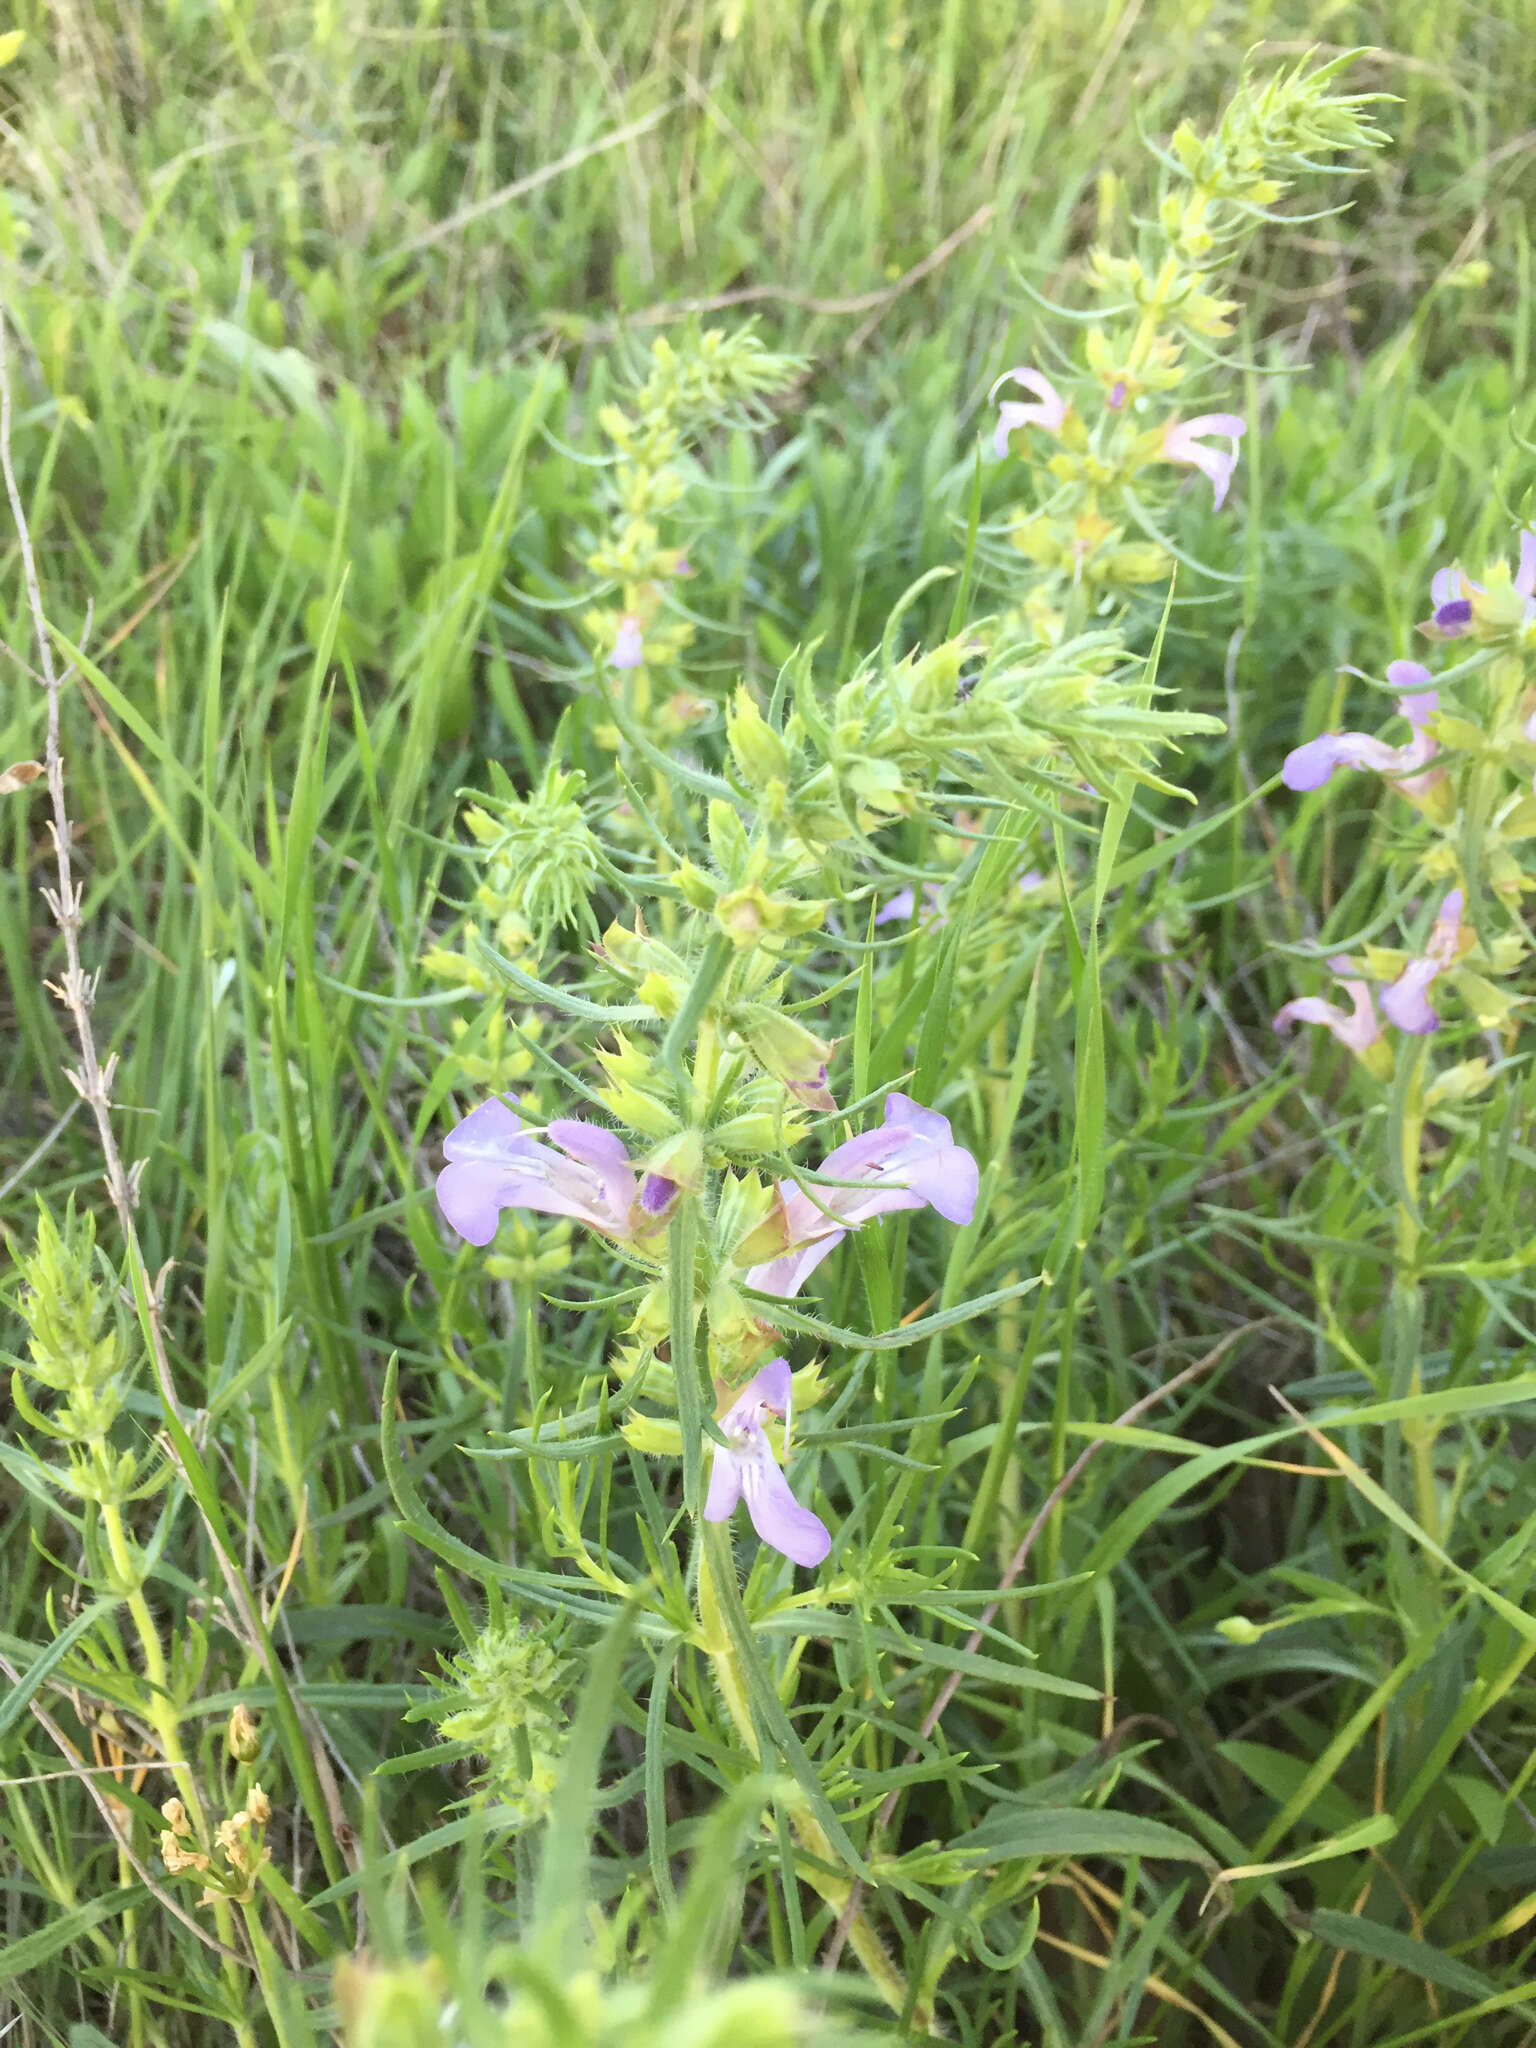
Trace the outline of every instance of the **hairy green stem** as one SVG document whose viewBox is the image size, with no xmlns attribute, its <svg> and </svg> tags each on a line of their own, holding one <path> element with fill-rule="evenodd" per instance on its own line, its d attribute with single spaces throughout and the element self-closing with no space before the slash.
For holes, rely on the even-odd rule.
<svg viewBox="0 0 1536 2048">
<path fill-rule="evenodd" d="M 163 1644 L 142 1589 L 142 1573 L 129 1541 L 119 1503 L 106 1501 L 101 1509 L 113 1569 L 122 1588 L 139 1643 L 148 1698 L 144 1703 L 145 1716 L 160 1745 L 162 1755 L 199 1840 L 211 1844 L 212 1834 L 193 1772 L 181 1739 L 179 1715 L 172 1695 Z M 245 2004 L 245 1985 L 238 1965 L 228 1956 L 222 1961 L 222 1973 L 236 2014 Z M 212 1907 L 219 1938 L 227 1949 L 235 1945 L 235 1921 L 228 1901 L 219 1897 Z M 240 2018 L 233 2023 L 242 2048 L 255 2048 L 256 2036 L 249 2023 Z"/>
<path fill-rule="evenodd" d="M 699 1544 L 698 1595 L 701 1645 L 710 1662 L 736 1732 L 753 1762 L 760 1762 L 760 1747 L 750 1705 L 749 1692 L 721 1605 L 731 1595 L 715 1583 L 708 1544 Z M 802 1799 L 791 1796 L 784 1805 L 793 1833 L 811 1861 L 797 1863 L 795 1871 L 841 1918 L 853 1893 L 853 1881 L 818 1867 L 821 1863 L 835 1867 L 840 1859 L 816 1816 Z M 857 1908 L 848 1923 L 847 1940 L 884 2001 L 899 2015 L 908 2012 L 909 1986 L 864 1911 Z M 932 2006 L 920 2003 L 912 2016 L 914 2029 L 926 2032 L 932 2017 Z"/>
</svg>

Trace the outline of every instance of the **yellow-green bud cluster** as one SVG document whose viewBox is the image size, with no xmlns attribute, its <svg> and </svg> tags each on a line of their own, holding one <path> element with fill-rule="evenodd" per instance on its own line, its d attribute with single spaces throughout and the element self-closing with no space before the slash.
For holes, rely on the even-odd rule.
<svg viewBox="0 0 1536 2048">
<path fill-rule="evenodd" d="M 413 1712 L 435 1720 L 442 1740 L 471 1744 L 483 1765 L 481 1781 L 494 1799 L 525 1826 L 543 1817 L 556 1783 L 569 1732 L 567 1706 L 575 1681 L 575 1668 L 559 1647 L 558 1630 L 529 1631 L 507 1617 L 488 1625 L 465 1650 L 442 1662 L 443 1680 L 437 1699 Z"/>
<path fill-rule="evenodd" d="M 598 847 L 580 802 L 586 780 L 578 770 L 563 771 L 552 756 L 538 785 L 525 799 L 517 796 L 504 772 L 492 763 L 493 796 L 466 809 L 464 823 L 480 850 L 485 873 L 475 892 L 476 905 L 494 920 L 492 931 L 499 946 L 516 953 L 529 941 L 541 948 L 560 927 L 592 919 L 587 903 L 598 874 Z"/>
<path fill-rule="evenodd" d="M 1108 309 L 1082 340 L 1082 368 L 1104 396 L 1098 408 L 1068 390 L 1053 397 L 1061 412 L 1042 436 L 1021 440 L 1021 448 L 1048 480 L 1033 509 L 1020 515 L 1011 537 L 1042 575 L 1019 617 L 1042 642 L 1059 641 L 1090 624 L 1106 596 L 1130 597 L 1138 586 L 1166 578 L 1172 558 L 1154 542 L 1126 538 L 1146 517 L 1132 517 L 1131 494 L 1153 505 L 1166 490 L 1167 464 L 1190 460 L 1164 444 L 1178 417 L 1147 403 L 1177 391 L 1189 373 L 1184 350 L 1194 340 L 1202 360 L 1234 331 L 1238 304 L 1221 286 L 1244 241 L 1264 224 L 1296 174 L 1315 170 L 1321 158 L 1375 146 L 1384 138 L 1364 111 L 1381 95 L 1338 96 L 1330 88 L 1351 55 L 1311 69 L 1304 62 L 1261 83 L 1246 76 L 1213 132 L 1203 136 L 1184 123 L 1159 158 L 1166 172 L 1162 197 L 1134 252 L 1100 244 L 1090 253 L 1089 282 Z M 1114 212 L 1113 189 L 1106 186 L 1100 215 L 1106 235 Z"/>
<path fill-rule="evenodd" d="M 77 1496 L 102 1502 L 121 1502 L 134 1487 L 137 1468 L 132 1450 L 114 1452 L 107 1440 L 129 1394 L 136 1362 L 129 1345 L 124 1319 L 117 1313 L 115 1280 L 96 1249 L 94 1218 L 76 1211 L 71 1197 L 61 1231 L 40 1203 L 35 1245 L 19 1261 L 24 1285 L 19 1307 L 29 1329 L 28 1355 L 12 1372 L 12 1394 L 17 1413 L 35 1432 L 65 1447 L 67 1463 L 62 1479 Z M 45 1415 L 27 1383 L 60 1397 Z"/>
<path fill-rule="evenodd" d="M 817 706 L 806 657 L 796 658 L 794 708 L 777 734 L 744 692 L 739 691 L 728 730 L 735 764 L 743 782 L 809 857 L 820 860 L 893 819 L 921 811 L 946 781 L 1012 802 L 1029 783 L 1086 779 L 1101 787 L 1124 771 L 1163 788 L 1149 766 L 1156 749 L 1182 734 L 1220 730 L 1212 718 L 1163 710 L 1150 701 L 1142 664 L 1112 632 L 1083 636 L 1056 648 L 995 622 L 897 661 L 874 657 L 838 690 L 830 706 Z"/>
<path fill-rule="evenodd" d="M 528 1951 L 514 1958 L 509 1951 L 502 1972 L 479 1971 L 491 1986 L 472 1979 L 448 1987 L 447 1971 L 440 1960 L 381 1962 L 348 1958 L 337 1965 L 335 1987 L 342 2048 L 438 2048 L 460 2039 L 496 2048 L 633 2048 L 851 2048 L 877 2039 L 785 1983 L 762 1977 L 712 1987 L 693 1969 L 671 1970 L 666 1991 L 630 1956 L 622 1965 L 621 1980 L 609 1984 L 595 1966 L 577 1971 Z M 601 1960 L 616 1973 L 634 1937 L 615 1926 L 599 1939 L 614 1952 Z"/>
<path fill-rule="evenodd" d="M 689 485 L 681 465 L 689 442 L 713 426 L 762 424 L 766 399 L 792 381 L 800 369 L 799 360 L 767 351 L 749 329 L 735 334 L 716 329 L 687 331 L 676 346 L 663 335 L 652 344 L 648 373 L 626 407 L 608 403 L 599 412 L 599 424 L 620 457 L 612 476 L 614 511 L 609 531 L 586 558 L 592 574 L 621 587 L 618 606 L 592 608 L 582 620 L 601 662 L 620 650 L 626 622 L 638 633 L 641 671 L 675 662 L 694 638 L 688 621 L 664 617 L 662 610 L 665 585 L 683 569 L 683 550 L 663 542 L 657 521 L 676 510 Z M 642 685 L 632 709 L 647 712 L 650 707 Z"/>
</svg>

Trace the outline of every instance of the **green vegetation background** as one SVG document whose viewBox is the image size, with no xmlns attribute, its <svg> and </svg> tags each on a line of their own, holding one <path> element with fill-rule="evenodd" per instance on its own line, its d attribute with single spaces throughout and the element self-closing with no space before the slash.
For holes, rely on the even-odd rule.
<svg viewBox="0 0 1536 2048">
<path fill-rule="evenodd" d="M 1240 796 L 1335 705 L 1335 665 L 1406 653 L 1432 565 L 1503 541 L 1516 426 L 1528 439 L 1536 42 L 1523 0 L 856 4 L 292 4 L 60 2 L 16 13 L 27 40 L 0 80 L 0 275 L 20 354 L 16 450 L 52 619 L 97 665 L 66 706 L 65 758 L 86 873 L 86 937 L 129 1157 L 145 1157 L 139 1227 L 166 1284 L 177 1379 L 219 1472 L 233 1542 L 268 1607 L 290 1568 L 279 1633 L 326 1776 L 355 1826 L 375 1767 L 425 1738 L 401 1713 L 455 1637 L 429 1560 L 397 1530 L 377 1450 L 385 1360 L 400 1352 L 414 1468 L 435 1512 L 478 1551 L 507 1553 L 504 1471 L 459 1449 L 499 1417 L 449 1341 L 493 1358 L 508 1311 L 442 1244 L 428 1194 L 447 1021 L 418 964 L 463 897 L 454 795 L 495 759 L 531 771 L 562 704 L 548 677 L 581 596 L 594 413 L 632 346 L 697 307 L 808 357 L 808 380 L 774 435 L 713 450 L 720 495 L 699 609 L 705 672 L 763 678 L 810 635 L 865 648 L 913 576 L 954 555 L 954 472 L 970 458 L 992 377 L 1032 353 L 1029 285 L 1068 301 L 1085 242 L 1146 181 L 1140 140 L 1215 111 L 1253 43 L 1276 57 L 1374 43 L 1357 80 L 1394 94 L 1390 148 L 1344 189 L 1351 210 L 1261 245 L 1243 347 L 1267 430 L 1246 445 L 1236 519 L 1198 523 L 1201 554 L 1239 580 L 1174 619 L 1161 679 L 1231 725 L 1185 772 L 1204 804 Z M 1532 1733 L 1531 1646 L 1345 1487 L 1215 1459 L 1208 1484 L 1139 1511 L 1182 1459 L 1126 1444 L 1107 1449 L 1077 1493 L 1044 1575 L 1098 1567 L 1097 1592 L 1028 1626 L 1045 1669 L 1113 1690 L 1116 1714 L 1160 1717 L 1128 1781 L 1150 1814 L 1214 1813 L 1243 1861 L 1292 1854 L 1385 1813 L 1399 1830 L 1384 1853 L 1246 1891 L 1225 1921 L 1149 1863 L 1133 1907 L 1120 1870 L 1060 1882 L 1028 1965 L 956 1964 L 945 2024 L 965 2040 L 1516 2043 L 1536 2038 L 1521 1902 L 1536 1893 L 1536 1825 L 1519 1794 Z M 1360 795 L 1303 843 L 1282 801 L 1209 838 L 1111 919 L 1110 1197 L 1082 1276 L 1089 1312 L 1046 1333 L 1044 1358 L 1072 1357 L 1069 1418 L 1033 1404 L 1041 1467 L 1021 1477 L 1027 1513 L 1059 1444 L 1136 1397 L 1132 1361 L 1267 1313 L 1274 1331 L 1179 1429 L 1202 1452 L 1273 1426 L 1270 1383 L 1357 1392 L 1324 1328 L 1371 1347 L 1387 1238 L 1358 1100 L 1325 1057 L 1320 1086 L 1281 1074 L 1265 1020 L 1292 984 L 1279 954 L 1352 878 L 1371 824 Z M 131 1973 L 113 1920 L 89 1910 L 120 1883 L 95 1810 L 67 1776 L 0 1801 L 0 2011 L 25 2043 L 141 2039 L 215 2039 L 181 1982 L 201 1959 L 175 1919 L 141 1912 Z M 37 1196 L 97 1202 L 99 1165 L 69 1084 L 39 802 L 0 801 L 0 1230 L 27 1243 Z M 0 1650 L 29 1669 L 69 1618 L 68 1534 L 12 1440 L 0 1478 Z M 1448 1287 L 1425 1347 L 1430 1380 L 1459 1387 L 1509 1368 L 1532 1340 L 1519 1269 Z M 1459 1558 L 1518 1555 L 1531 1504 L 1518 1417 L 1458 1438 Z M 1048 1734 L 1030 1697 L 957 1708 L 955 1740 L 1027 1782 L 1098 1739 L 1097 1710 Z M 1071 1015 L 1044 1015 L 1028 1123 L 1042 1218 L 1065 1159 Z M 1486 1264 L 1531 1230 L 1528 1157 L 1511 1097 L 1497 1204 L 1446 1224 Z M 152 1592 L 190 1659 L 215 1585 L 190 1517 Z M 214 1773 L 229 1707 L 262 1691 L 220 1632 L 184 1710 Z M 376 1783 L 385 1837 L 408 1846 L 442 1824 L 463 1782 L 431 1768 Z M 1269 1613 L 1326 1581 L 1359 1601 L 1243 1650 L 1214 1633 L 1220 1617 Z M 18 665 L 0 681 L 0 763 L 41 756 L 43 694 Z M 60 1756 L 25 1715 L 0 1716 L 7 1779 L 58 1770 Z M 335 686 L 318 754 L 314 645 L 341 590 Z M 792 1960 L 805 1933 L 743 1926 L 738 1967 Z M 15 547 L 0 570 L 0 634 L 29 646 Z M 609 1868 L 645 1867 L 644 1822 L 606 1814 Z M 55 1690 L 51 1708 L 105 1761 L 99 1704 Z M 912 1828 L 952 1838 L 981 1815 L 934 1798 Z M 909 1964 L 923 1949 L 923 1914 L 902 1906 L 890 1932 Z M 419 1863 L 451 1902 L 462 1875 L 452 1848 Z M 1008 1360 L 990 1356 L 972 1399 L 984 1427 Z M 678 1769 L 679 1849 L 706 1798 Z M 615 1762 L 639 1756 L 644 1716 L 621 1723 Z M 328 1971 L 303 1953 L 315 2011 Z"/>
</svg>

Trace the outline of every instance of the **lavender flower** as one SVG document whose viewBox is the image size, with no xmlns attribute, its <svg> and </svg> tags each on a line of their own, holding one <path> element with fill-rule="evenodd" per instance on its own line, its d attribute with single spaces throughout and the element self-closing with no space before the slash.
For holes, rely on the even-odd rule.
<svg viewBox="0 0 1536 2048">
<path fill-rule="evenodd" d="M 1289 753 L 1281 767 L 1284 786 L 1296 792 L 1311 791 L 1325 784 L 1338 767 L 1368 768 L 1393 776 L 1412 775 L 1423 769 L 1437 751 L 1437 741 L 1424 729 L 1438 708 L 1438 693 L 1423 687 L 1431 681 L 1430 672 L 1420 663 L 1400 660 L 1389 665 L 1386 677 L 1401 693 L 1397 710 L 1413 726 L 1413 738 L 1402 747 L 1391 747 L 1370 735 L 1354 732 L 1322 734 Z"/>
<path fill-rule="evenodd" d="M 1430 582 L 1434 613 L 1418 629 L 1430 637 L 1448 640 L 1458 638 L 1470 631 L 1474 620 L 1473 598 L 1487 595 L 1486 586 L 1472 581 L 1457 565 L 1437 571 Z M 1510 589 L 1522 602 L 1521 624 L 1528 625 L 1536 618 L 1536 532 L 1526 529 L 1520 535 L 1518 567 L 1510 579 Z"/>
<path fill-rule="evenodd" d="M 1451 891 L 1441 903 L 1424 956 L 1413 957 L 1395 982 L 1383 991 L 1380 1000 L 1382 1011 L 1400 1030 L 1413 1035 L 1424 1035 L 1436 1029 L 1441 1019 L 1428 1002 L 1425 992 L 1441 972 L 1453 965 L 1461 948 L 1460 922 L 1464 901 L 1462 890 Z"/>
<path fill-rule="evenodd" d="M 523 1208 L 576 1219 L 616 1241 L 633 1241 L 649 1233 L 676 1193 L 676 1184 L 659 1175 L 648 1175 L 642 1191 L 623 1141 L 612 1132 L 578 1119 L 557 1119 L 548 1125 L 546 1134 L 560 1151 L 522 1133 L 521 1120 L 501 1101 L 493 1099 L 479 1106 L 450 1133 L 443 1146 L 449 1163 L 437 1177 L 438 1203 L 452 1228 L 474 1245 L 491 1243 L 502 1208 Z"/>
<path fill-rule="evenodd" d="M 898 922 L 904 924 L 911 922 L 916 900 L 913 888 L 909 885 L 895 893 L 876 914 L 874 921 L 876 927 Z M 922 908 L 919 921 L 924 924 L 932 920 L 941 925 L 948 921 L 942 910 L 942 889 L 937 882 L 925 882 L 922 886 Z"/>
<path fill-rule="evenodd" d="M 786 1417 L 786 1437 L 791 1395 L 791 1372 L 786 1359 L 778 1358 L 765 1365 L 748 1383 L 720 1423 L 730 1448 L 715 1447 L 703 1516 L 710 1522 L 727 1522 L 739 1501 L 745 1499 L 752 1525 L 762 1541 L 796 1563 L 811 1569 L 821 1564 L 830 1551 L 831 1535 L 818 1516 L 797 1501 L 769 1445 L 763 1426 L 769 1413 Z"/>
<path fill-rule="evenodd" d="M 1165 432 L 1160 453 L 1163 460 L 1196 467 L 1212 481 L 1215 510 L 1221 508 L 1238 462 L 1238 443 L 1246 431 L 1246 420 L 1234 414 L 1213 413 L 1170 425 Z M 1229 437 L 1232 444 L 1230 453 L 1206 446 L 1201 436 L 1216 435 Z"/>
<path fill-rule="evenodd" d="M 829 1180 L 863 1183 L 857 1186 L 819 1186 L 807 1192 L 791 1182 L 779 1182 L 776 1221 L 782 1249 L 775 1257 L 748 1269 L 747 1284 L 769 1294 L 791 1298 L 849 1231 L 886 1212 L 932 1207 L 953 1224 L 969 1224 L 974 1211 L 980 1177 L 974 1156 L 954 1143 L 949 1120 L 897 1091 L 886 1097 L 883 1127 L 846 1141 L 825 1158 L 820 1172 Z"/>
<path fill-rule="evenodd" d="M 1003 374 L 990 389 L 989 401 L 993 400 L 998 389 L 1010 381 L 1035 394 L 1039 403 L 999 402 L 999 417 L 994 436 L 994 449 L 999 460 L 1007 456 L 1010 433 L 1020 427 L 1038 424 L 1053 433 L 1059 432 L 1068 411 L 1068 403 L 1041 372 L 1031 367 L 1018 367 Z"/>
<path fill-rule="evenodd" d="M 625 614 L 620 619 L 613 648 L 608 665 L 617 670 L 632 670 L 641 667 L 645 659 L 641 627 L 638 618 L 632 614 Z"/>
<path fill-rule="evenodd" d="M 1350 963 L 1345 957 L 1334 957 L 1327 963 L 1353 1004 L 1353 1014 L 1320 997 L 1299 998 L 1285 1004 L 1273 1019 L 1273 1030 L 1284 1036 L 1299 1022 L 1322 1025 L 1354 1053 L 1362 1054 L 1382 1036 L 1382 1028 L 1376 1014 L 1368 982 L 1350 976 Z"/>
<path fill-rule="evenodd" d="M 1481 593 L 1483 586 L 1472 583 L 1458 567 L 1439 569 L 1432 578 L 1431 593 L 1434 610 L 1431 617 L 1419 629 L 1434 637 L 1448 639 L 1458 638 L 1470 630 L 1472 618 L 1471 592 Z"/>
</svg>

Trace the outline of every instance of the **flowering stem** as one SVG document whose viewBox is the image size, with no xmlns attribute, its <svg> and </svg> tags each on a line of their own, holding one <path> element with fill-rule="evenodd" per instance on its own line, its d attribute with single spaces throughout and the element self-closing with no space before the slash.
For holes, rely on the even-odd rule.
<svg viewBox="0 0 1536 2048">
<path fill-rule="evenodd" d="M 345 1870 L 294 1701 L 217 1513 L 217 1495 L 187 1428 L 171 1371 L 162 1321 L 159 1282 L 151 1277 L 136 1222 L 139 1166 L 125 1169 L 113 1127 L 111 1090 L 118 1055 L 99 1060 L 92 1020 L 97 978 L 83 971 L 80 952 L 83 886 L 74 878 L 61 742 L 61 695 L 71 671 L 56 668 L 26 513 L 15 473 L 11 447 L 12 404 L 5 319 L 0 316 L 0 471 L 21 551 L 24 585 L 47 699 L 46 769 L 57 886 L 44 892 L 63 942 L 66 965 L 55 990 L 71 1018 L 80 1054 L 79 1069 L 66 1069 L 66 1076 L 92 1113 L 104 1166 L 104 1178 L 126 1250 L 129 1286 L 179 1470 L 195 1501 L 248 1646 L 260 1657 L 274 1690 L 274 1710 L 283 1729 L 285 1750 L 303 1797 L 330 1880 L 337 1881 Z"/>
<path fill-rule="evenodd" d="M 300 2042 L 291 2029 L 284 1983 L 286 1972 L 262 1925 L 260 1916 L 254 1901 L 242 1901 L 241 1910 L 263 1991 L 263 2003 L 266 2015 L 271 2021 L 279 2048 L 300 2048 Z"/>
<path fill-rule="evenodd" d="M 1399 1149 L 1401 1189 L 1397 1220 L 1397 1259 L 1386 1326 L 1390 1348 L 1391 1397 L 1414 1396 L 1422 1392 L 1421 1359 L 1423 1305 L 1418 1273 L 1423 1227 L 1419 1212 L 1422 1141 L 1425 1116 L 1423 1098 L 1424 1040 L 1417 1040 L 1408 1054 L 1395 1141 Z M 1420 1525 L 1435 1543 L 1439 1542 L 1439 1505 L 1434 1473 L 1435 1426 L 1425 1420 L 1408 1420 L 1399 1426 L 1411 1460 L 1414 1511 Z M 1424 1562 L 1433 1574 L 1439 1570 L 1432 1553 Z"/>
<path fill-rule="evenodd" d="M 138 1637 L 148 1694 L 142 1709 L 160 1745 L 163 1759 L 200 1839 L 211 1834 L 195 1778 L 181 1741 L 179 1717 L 170 1688 L 169 1673 L 159 1632 L 143 1594 L 142 1575 L 126 1532 L 120 1504 L 110 1500 L 102 1502 L 102 1515 L 113 1569 L 123 1593 Z M 234 1922 L 228 1900 L 215 1899 L 214 1916 L 219 1938 L 227 1950 L 234 1945 Z M 244 1987 L 238 1966 L 227 1956 L 221 1968 L 236 2013 L 244 2006 Z M 254 2044 L 255 2034 L 243 2020 L 235 2022 L 239 2041 Z"/>
<path fill-rule="evenodd" d="M 760 1747 L 750 1705 L 750 1694 L 724 1611 L 725 1601 L 741 1599 L 723 1530 L 717 1543 L 707 1539 L 698 1546 L 698 1594 L 701 1646 L 710 1660 L 723 1698 L 741 1742 L 754 1761 L 760 1761 Z M 854 1883 L 818 1866 L 836 1866 L 840 1858 L 805 1800 L 791 1797 L 784 1804 L 796 1840 L 814 1862 L 798 1863 L 792 1876 L 802 1878 L 842 1919 L 853 1899 Z M 902 2015 L 908 2011 L 909 1987 L 865 1913 L 856 1905 L 846 1924 L 847 1940 L 873 1983 L 892 2010 Z M 926 2034 L 932 2021 L 932 2002 L 920 1999 L 912 2014 L 913 2031 Z M 732 1577 L 728 1585 L 717 1580 L 712 1554 L 717 1553 Z"/>
<path fill-rule="evenodd" d="M 675 1072 L 680 1072 L 682 1052 L 692 1038 L 706 1007 L 729 966 L 734 950 L 731 940 L 718 930 L 709 941 L 689 989 L 665 1036 L 661 1050 L 662 1061 Z"/>
<path fill-rule="evenodd" d="M 668 1281 L 670 1357 L 683 1446 L 684 1501 L 689 1514 L 697 1518 L 699 1510 L 704 1426 L 704 1400 L 695 1353 L 695 1273 L 698 1237 L 698 1205 L 694 1198 L 686 1195 L 678 1204 L 668 1229 Z"/>
</svg>

